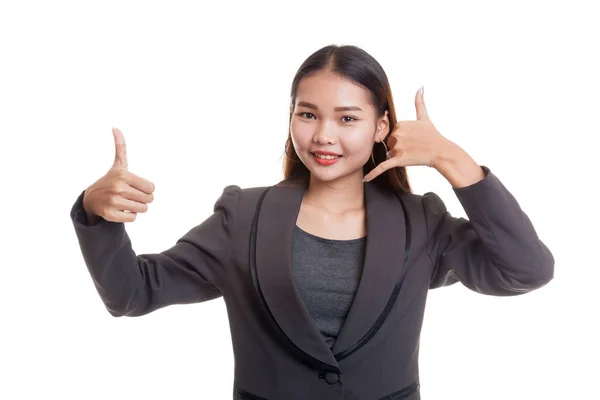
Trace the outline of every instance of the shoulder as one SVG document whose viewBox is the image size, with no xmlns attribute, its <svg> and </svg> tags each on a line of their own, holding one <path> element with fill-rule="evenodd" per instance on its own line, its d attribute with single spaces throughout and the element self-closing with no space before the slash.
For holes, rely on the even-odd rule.
<svg viewBox="0 0 600 400">
<path fill-rule="evenodd" d="M 403 203 L 411 206 L 412 210 L 419 210 L 418 213 L 423 213 L 427 216 L 433 214 L 438 214 L 446 211 L 445 205 L 439 195 L 432 191 L 420 194 L 405 192 L 399 192 L 398 190 L 397 194 Z"/>
<path fill-rule="evenodd" d="M 307 186 L 307 181 L 303 176 L 298 178 L 287 178 L 271 185 L 260 186 L 242 187 L 236 184 L 231 184 L 224 187 L 221 197 L 230 198 L 242 203 L 250 203 L 255 204 L 259 199 L 263 193 L 270 189 L 276 188 L 277 190 L 284 189 L 297 189 L 303 186 Z"/>
<path fill-rule="evenodd" d="M 438 194 L 432 191 L 430 191 L 423 194 L 407 193 L 399 193 L 401 200 L 405 206 L 411 217 L 416 219 L 417 224 L 422 224 L 426 228 L 427 232 L 433 231 L 445 217 L 447 213 L 447 209 L 445 204 Z"/>
<path fill-rule="evenodd" d="M 244 198 L 254 197 L 258 196 L 266 190 L 273 186 L 263 186 L 245 187 L 241 187 L 235 184 L 231 184 L 224 187 L 221 197 L 234 197 L 238 199 L 238 201 Z"/>
<path fill-rule="evenodd" d="M 419 196 L 422 207 L 426 216 L 430 216 L 444 214 L 447 210 L 445 205 L 443 201 L 437 193 L 433 192 L 427 192 Z"/>
<path fill-rule="evenodd" d="M 238 210 L 240 209 L 256 203 L 263 192 L 264 192 L 271 187 L 269 186 L 242 187 L 236 184 L 229 184 L 224 187 L 221 194 L 215 203 L 214 210 L 215 211 L 220 208 L 224 208 L 230 211 L 234 209 Z"/>
</svg>

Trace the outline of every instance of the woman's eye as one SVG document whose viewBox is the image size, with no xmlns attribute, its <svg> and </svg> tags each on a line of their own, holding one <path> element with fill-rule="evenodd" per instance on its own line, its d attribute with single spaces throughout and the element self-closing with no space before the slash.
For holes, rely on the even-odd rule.
<svg viewBox="0 0 600 400">
<path fill-rule="evenodd" d="M 312 113 L 308 112 L 301 112 L 297 114 L 307 119 L 311 119 L 316 116 Z M 353 122 L 357 120 L 357 118 L 350 116 L 345 116 L 343 117 L 342 118 L 343 122 Z"/>
<path fill-rule="evenodd" d="M 304 115 L 309 114 L 313 116 L 315 115 L 309 112 L 302 112 L 300 113 L 299 114 L 299 115 L 304 117 L 306 118 L 308 118 Z"/>
</svg>

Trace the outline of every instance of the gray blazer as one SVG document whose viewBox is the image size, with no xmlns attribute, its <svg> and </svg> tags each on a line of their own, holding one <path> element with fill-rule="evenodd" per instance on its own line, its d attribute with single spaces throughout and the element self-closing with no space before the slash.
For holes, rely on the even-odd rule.
<svg viewBox="0 0 600 400">
<path fill-rule="evenodd" d="M 82 206 L 83 190 L 72 207 L 71 216 L 83 256 L 99 295 L 109 313 L 114 316 L 140 316 L 169 305 L 202 302 L 223 296 L 228 311 L 235 362 L 233 399 L 270 399 L 419 400 L 419 339 L 428 290 L 460 282 L 469 289 L 486 295 L 513 296 L 529 292 L 548 283 L 554 276 L 554 258 L 515 199 L 487 166 L 481 166 L 487 176 L 475 184 L 454 190 L 469 219 L 452 217 L 440 197 L 431 191 L 423 195 L 385 191 L 374 182 L 365 183 L 367 238 L 364 268 L 354 301 L 333 348 L 328 347 L 294 285 L 291 269 L 292 237 L 306 185 L 284 180 L 273 186 L 242 189 L 235 185 L 226 186 L 214 206 L 214 213 L 182 236 L 173 247 L 156 254 L 135 254 L 124 224 L 101 220 L 97 225 L 88 226 Z"/>
</svg>

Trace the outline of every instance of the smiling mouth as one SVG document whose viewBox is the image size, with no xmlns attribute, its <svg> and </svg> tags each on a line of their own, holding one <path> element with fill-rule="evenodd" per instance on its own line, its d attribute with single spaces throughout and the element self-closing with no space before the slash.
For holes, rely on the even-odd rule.
<svg viewBox="0 0 600 400">
<path fill-rule="evenodd" d="M 337 159 L 343 157 L 340 155 L 324 155 L 315 153 L 311 153 L 312 155 L 321 159 L 330 160 Z"/>
</svg>

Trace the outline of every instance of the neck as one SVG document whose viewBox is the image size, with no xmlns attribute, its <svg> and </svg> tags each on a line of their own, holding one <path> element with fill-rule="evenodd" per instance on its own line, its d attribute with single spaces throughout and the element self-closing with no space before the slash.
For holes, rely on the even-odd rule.
<svg viewBox="0 0 600 400">
<path fill-rule="evenodd" d="M 320 181 L 311 174 L 307 189 L 304 195 L 304 201 L 310 205 L 324 209 L 334 214 L 341 214 L 358 210 L 364 208 L 364 184 L 361 176 L 348 176 L 332 181 Z"/>
</svg>

